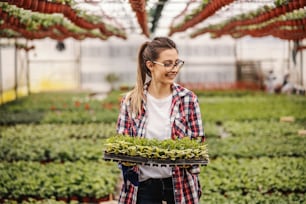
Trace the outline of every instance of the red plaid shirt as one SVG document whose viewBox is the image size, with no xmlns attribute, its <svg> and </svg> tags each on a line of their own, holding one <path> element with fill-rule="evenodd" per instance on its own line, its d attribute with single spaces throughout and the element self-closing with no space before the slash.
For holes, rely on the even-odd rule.
<svg viewBox="0 0 306 204">
<path fill-rule="evenodd" d="M 187 136 L 194 138 L 200 136 L 204 139 L 204 133 L 198 100 L 195 94 L 189 90 L 175 83 L 172 86 L 172 102 L 171 107 L 170 122 L 172 130 L 171 133 L 172 139 L 180 138 Z M 201 195 L 201 188 L 198 177 L 200 170 L 199 166 L 187 169 L 177 167 L 173 167 L 172 170 L 175 200 L 176 204 L 197 204 Z M 127 135 L 145 137 L 145 129 L 147 120 L 146 101 L 143 101 L 143 105 L 142 112 L 137 116 L 132 115 L 128 110 L 129 110 L 130 103 L 122 100 L 121 107 L 117 123 L 117 133 Z M 124 185 L 121 191 L 119 199 L 119 204 L 136 204 L 138 187 L 134 185 L 128 180 Z M 139 175 L 139 167 L 134 165 L 133 170 Z M 148 82 L 144 88 L 144 93 L 145 99 L 147 94 Z"/>
</svg>

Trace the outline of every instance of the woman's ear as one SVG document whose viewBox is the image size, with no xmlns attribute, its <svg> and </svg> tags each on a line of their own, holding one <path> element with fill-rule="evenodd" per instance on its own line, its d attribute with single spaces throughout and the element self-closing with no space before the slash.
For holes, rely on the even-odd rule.
<svg viewBox="0 0 306 204">
<path fill-rule="evenodd" d="M 146 65 L 149 70 L 152 71 L 153 65 L 154 64 L 150 61 L 146 61 Z"/>
</svg>

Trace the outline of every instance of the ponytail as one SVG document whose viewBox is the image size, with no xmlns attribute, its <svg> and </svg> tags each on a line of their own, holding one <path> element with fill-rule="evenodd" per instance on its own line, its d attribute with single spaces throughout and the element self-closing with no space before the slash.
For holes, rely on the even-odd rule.
<svg viewBox="0 0 306 204">
<path fill-rule="evenodd" d="M 150 42 L 146 42 L 141 45 L 141 46 L 138 53 L 138 60 L 137 71 L 136 84 L 132 91 L 131 91 L 127 94 L 126 101 L 129 101 L 130 99 L 131 104 L 130 108 L 130 112 L 136 115 L 141 112 L 142 106 L 142 101 L 144 97 L 143 92 L 144 85 L 146 81 L 146 75 L 147 73 L 150 75 L 146 66 L 146 64 L 147 58 L 146 60 L 143 54 L 149 43 Z"/>
</svg>

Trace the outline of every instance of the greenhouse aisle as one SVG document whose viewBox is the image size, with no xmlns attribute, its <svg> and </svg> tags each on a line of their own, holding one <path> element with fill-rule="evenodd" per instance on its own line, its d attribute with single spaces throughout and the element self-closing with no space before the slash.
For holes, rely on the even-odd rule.
<svg viewBox="0 0 306 204">
<path fill-rule="evenodd" d="M 306 0 L 298 0 L 151 0 L 5 0 L 0 3 L 0 204 L 117 204 L 123 180 L 118 163 L 177 166 L 199 179 L 202 193 L 197 204 L 306 204 L 306 39 Z M 138 69 L 149 70 L 149 64 L 164 74 L 165 78 L 185 87 L 195 94 L 206 136 L 206 141 L 190 140 L 186 135 L 191 136 L 186 118 L 175 118 L 174 122 L 182 139 L 149 140 L 145 137 L 140 139 L 118 135 L 116 129 L 122 98 L 136 86 Z M 138 62 L 140 46 L 160 36 L 168 37 L 174 41 L 178 50 L 173 59 L 161 60 L 163 52 L 142 64 Z M 201 166 L 198 174 L 190 170 L 191 165 Z M 174 128 L 169 121 L 167 128 L 171 132 Z M 179 111 L 177 117 L 190 116 Z"/>
<path fill-rule="evenodd" d="M 101 101 L 96 99 L 88 100 L 88 93 L 41 93 L 32 95 L 1 106 L 0 129 L 0 169 L 1 179 L 0 194 L 2 203 L 8 203 L 28 197 L 49 199 L 54 198 L 50 201 L 59 204 L 63 198 L 71 201 L 88 202 L 84 199 L 90 197 L 92 203 L 103 202 L 96 199 L 115 202 L 118 197 L 121 173 L 116 162 L 109 162 L 103 161 L 103 153 L 110 139 L 115 135 L 115 123 L 117 119 L 119 103 L 118 98 L 122 95 L 123 91 L 114 91 Z M 256 91 L 205 91 L 197 90 L 207 138 L 208 151 L 210 159 L 209 165 L 201 167 L 200 179 L 202 184 L 203 194 L 200 203 L 249 203 L 249 201 L 283 203 L 301 203 L 306 202 L 305 191 L 305 172 L 306 162 L 305 158 L 306 102 L 305 96 L 291 95 L 273 95 Z M 119 137 L 116 143 L 120 144 Z"/>
</svg>

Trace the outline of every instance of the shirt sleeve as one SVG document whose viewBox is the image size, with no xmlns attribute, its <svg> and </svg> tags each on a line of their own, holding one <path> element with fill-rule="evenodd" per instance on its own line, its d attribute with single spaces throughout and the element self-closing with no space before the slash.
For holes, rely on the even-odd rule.
<svg viewBox="0 0 306 204">
<path fill-rule="evenodd" d="M 116 130 L 118 134 L 122 134 L 127 135 L 129 134 L 130 125 L 131 125 L 129 121 L 128 106 L 124 96 L 122 100 L 121 99 L 120 109 L 117 121 L 117 125 Z"/>
<path fill-rule="evenodd" d="M 188 135 L 195 138 L 198 137 L 202 137 L 202 141 L 206 140 L 205 139 L 205 135 L 202 120 L 200 108 L 197 96 L 193 93 L 190 95 L 185 100 L 185 109 L 187 113 L 188 134 Z"/>
</svg>

